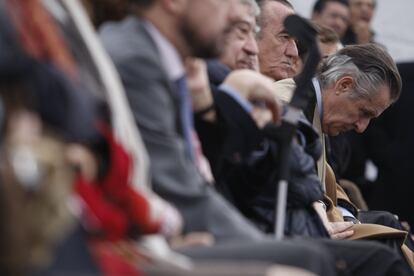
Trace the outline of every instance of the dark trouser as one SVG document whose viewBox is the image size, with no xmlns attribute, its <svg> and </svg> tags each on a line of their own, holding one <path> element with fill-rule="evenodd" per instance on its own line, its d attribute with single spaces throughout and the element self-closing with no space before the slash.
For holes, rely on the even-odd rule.
<svg viewBox="0 0 414 276">
<path fill-rule="evenodd" d="M 184 254 L 196 260 L 221 260 L 225 261 L 236 260 L 253 260 L 286 265 L 302 268 L 319 275 L 411 275 L 408 269 L 405 265 L 400 257 L 387 247 L 376 242 L 362 241 L 335 241 L 326 239 L 310 240 L 305 240 L 301 239 L 278 242 L 271 239 L 259 242 L 244 242 L 223 244 L 204 248 L 191 248 L 180 251 Z"/>
<path fill-rule="evenodd" d="M 252 260 L 270 263 L 286 265 L 302 268 L 318 275 L 336 275 L 335 270 L 335 262 L 328 252 L 319 245 L 314 243 L 285 241 L 279 242 L 270 239 L 257 242 L 237 242 L 220 244 L 212 247 L 194 248 L 188 248 L 180 252 L 196 260 L 232 261 L 252 261 Z"/>
<path fill-rule="evenodd" d="M 403 259 L 390 248 L 380 243 L 372 241 L 344 241 L 322 240 L 314 240 L 317 241 L 329 251 L 335 260 L 338 275 L 387 275 L 391 276 L 396 275 L 412 275 L 412 272 L 410 268 Z"/>
</svg>

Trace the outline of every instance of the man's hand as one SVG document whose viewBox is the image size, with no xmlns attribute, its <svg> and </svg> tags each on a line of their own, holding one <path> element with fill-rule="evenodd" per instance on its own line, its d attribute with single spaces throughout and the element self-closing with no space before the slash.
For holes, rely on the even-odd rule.
<svg viewBox="0 0 414 276">
<path fill-rule="evenodd" d="M 353 235 L 354 231 L 350 228 L 352 228 L 353 224 L 352 222 L 329 222 L 325 208 L 322 206 L 325 205 L 319 202 L 315 202 L 314 201 L 313 206 L 315 210 L 318 214 L 327 231 L 332 239 L 338 240 L 345 239 Z"/>
<path fill-rule="evenodd" d="M 194 58 L 187 58 L 185 62 L 185 67 L 187 76 L 187 80 L 188 88 L 190 92 L 192 100 L 192 107 L 195 112 L 205 108 L 213 103 L 213 99 L 212 94 L 210 90 L 208 77 L 207 74 L 206 64 L 203 60 Z"/>
<path fill-rule="evenodd" d="M 325 226 L 331 238 L 336 240 L 340 240 L 345 239 L 353 235 L 355 233 L 352 229 L 353 223 L 351 222 L 328 222 Z"/>
<path fill-rule="evenodd" d="M 273 81 L 269 78 L 261 74 L 251 70 L 236 70 L 229 74 L 229 76 L 225 79 L 224 84 L 230 86 L 240 93 L 241 96 L 247 100 L 253 103 L 259 103 L 264 105 L 271 112 L 272 122 L 279 122 L 281 119 L 281 105 L 273 95 L 272 93 L 273 87 Z M 255 116 L 252 114 L 253 118 Z"/>
<path fill-rule="evenodd" d="M 201 59 L 191 58 L 187 58 L 185 64 L 186 70 L 188 87 L 190 92 L 192 103 L 193 111 L 196 112 L 203 110 L 212 105 L 214 100 L 210 89 L 206 66 L 205 62 Z M 215 113 L 213 109 L 210 113 L 205 115 L 206 119 L 215 120 Z"/>
<path fill-rule="evenodd" d="M 256 124 L 259 128 L 261 128 L 265 127 L 268 123 L 272 122 L 272 114 L 268 109 L 260 107 L 254 107 L 251 113 L 251 115 Z"/>
</svg>

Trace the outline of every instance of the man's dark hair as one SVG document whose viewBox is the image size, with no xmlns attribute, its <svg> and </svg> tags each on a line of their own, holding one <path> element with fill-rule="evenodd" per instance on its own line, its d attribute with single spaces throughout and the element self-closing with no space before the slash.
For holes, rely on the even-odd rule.
<svg viewBox="0 0 414 276">
<path fill-rule="evenodd" d="M 316 1 L 313 7 L 313 12 L 316 13 L 322 13 L 325 8 L 327 4 L 328 3 L 332 2 L 336 2 L 341 4 L 347 7 L 349 7 L 349 3 L 348 0 L 320 0 Z"/>
<path fill-rule="evenodd" d="M 374 9 L 377 7 L 377 2 L 379 1 L 375 0 L 372 0 L 373 5 Z M 348 0 L 350 1 L 352 0 Z"/>
<path fill-rule="evenodd" d="M 132 5 L 139 7 L 147 7 L 154 3 L 154 0 L 129 0 L 129 3 Z"/>
</svg>

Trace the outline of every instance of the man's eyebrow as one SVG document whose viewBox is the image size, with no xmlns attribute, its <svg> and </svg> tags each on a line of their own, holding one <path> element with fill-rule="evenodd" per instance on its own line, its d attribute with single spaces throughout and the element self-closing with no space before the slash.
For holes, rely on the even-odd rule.
<svg viewBox="0 0 414 276">
<path fill-rule="evenodd" d="M 235 21 L 234 25 L 235 24 L 238 25 L 242 24 L 244 25 L 248 25 L 250 27 L 252 25 L 251 22 L 248 21 L 243 19 L 242 19 Z"/>
<path fill-rule="evenodd" d="M 236 19 L 238 20 L 234 20 L 231 24 L 231 28 L 239 27 L 241 26 L 245 26 L 251 29 L 254 29 L 254 24 L 253 24 L 250 22 L 246 20 L 242 19 Z"/>
<path fill-rule="evenodd" d="M 285 29 L 282 29 L 281 31 L 276 34 L 279 35 L 286 35 L 290 37 L 294 37 Z"/>
</svg>

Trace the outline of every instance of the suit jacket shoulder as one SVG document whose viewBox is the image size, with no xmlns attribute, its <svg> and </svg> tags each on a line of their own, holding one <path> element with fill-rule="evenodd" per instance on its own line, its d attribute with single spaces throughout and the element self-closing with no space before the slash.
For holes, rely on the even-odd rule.
<svg viewBox="0 0 414 276">
<path fill-rule="evenodd" d="M 100 31 L 101 38 L 104 45 L 116 66 L 126 91 L 128 99 L 138 125 L 152 131 L 162 133 L 166 131 L 171 135 L 176 132 L 178 126 L 178 111 L 177 106 L 178 100 L 168 79 L 166 72 L 164 72 L 156 46 L 149 34 L 146 30 L 142 21 L 134 17 L 130 17 L 118 23 L 109 23 L 104 25 Z M 154 108 L 167 112 L 153 112 Z M 168 111 L 173 113 L 167 115 Z"/>
</svg>

